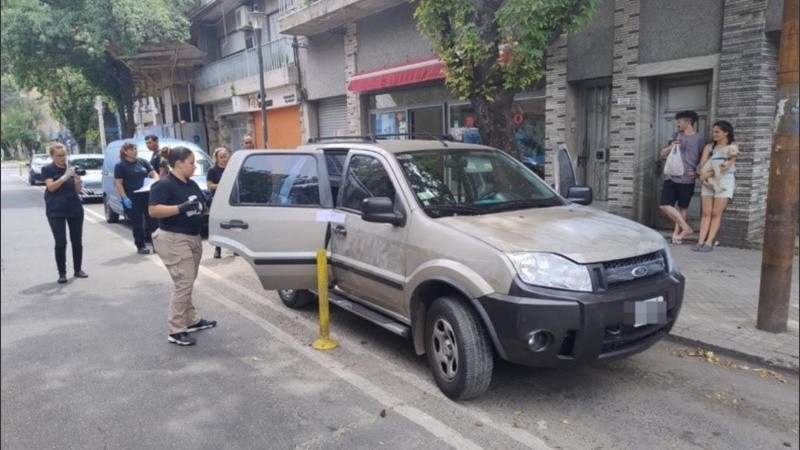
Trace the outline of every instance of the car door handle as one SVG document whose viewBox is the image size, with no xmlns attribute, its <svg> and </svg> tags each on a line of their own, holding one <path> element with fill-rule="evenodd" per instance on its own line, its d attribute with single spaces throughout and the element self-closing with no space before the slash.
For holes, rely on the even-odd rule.
<svg viewBox="0 0 800 450">
<path fill-rule="evenodd" d="M 345 237 L 347 234 L 346 228 L 340 225 L 335 226 L 333 229 L 334 234 L 339 235 L 337 236 Z"/>
<path fill-rule="evenodd" d="M 245 229 L 245 230 L 249 228 L 249 224 L 240 220 L 233 220 L 229 222 L 221 222 L 219 226 L 223 229 L 229 229 L 236 228 Z"/>
</svg>

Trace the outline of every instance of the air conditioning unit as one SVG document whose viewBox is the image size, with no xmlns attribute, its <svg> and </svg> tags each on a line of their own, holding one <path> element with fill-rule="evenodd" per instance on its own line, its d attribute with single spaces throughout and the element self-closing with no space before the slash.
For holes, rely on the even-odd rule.
<svg viewBox="0 0 800 450">
<path fill-rule="evenodd" d="M 245 112 L 249 110 L 249 102 L 246 96 L 231 96 L 232 108 L 233 112 Z"/>
<path fill-rule="evenodd" d="M 235 22 L 235 30 L 248 30 L 253 28 L 250 21 L 250 8 L 247 6 L 242 6 L 234 10 Z"/>
</svg>

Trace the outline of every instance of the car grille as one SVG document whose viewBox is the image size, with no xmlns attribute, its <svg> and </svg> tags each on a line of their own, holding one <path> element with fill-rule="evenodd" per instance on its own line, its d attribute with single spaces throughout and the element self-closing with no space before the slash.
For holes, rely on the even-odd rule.
<svg viewBox="0 0 800 450">
<path fill-rule="evenodd" d="M 602 263 L 602 278 L 605 286 L 610 287 L 618 286 L 622 284 L 633 282 L 654 276 L 663 273 L 666 269 L 666 260 L 663 250 L 635 257 L 611 261 Z"/>
</svg>

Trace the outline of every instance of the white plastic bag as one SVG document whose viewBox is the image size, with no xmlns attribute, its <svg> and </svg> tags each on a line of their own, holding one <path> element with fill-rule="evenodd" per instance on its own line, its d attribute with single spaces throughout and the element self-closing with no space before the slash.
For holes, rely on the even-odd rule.
<svg viewBox="0 0 800 450">
<path fill-rule="evenodd" d="M 679 145 L 674 145 L 670 151 L 664 166 L 664 174 L 670 176 L 683 176 L 685 173 L 680 147 Z"/>
</svg>

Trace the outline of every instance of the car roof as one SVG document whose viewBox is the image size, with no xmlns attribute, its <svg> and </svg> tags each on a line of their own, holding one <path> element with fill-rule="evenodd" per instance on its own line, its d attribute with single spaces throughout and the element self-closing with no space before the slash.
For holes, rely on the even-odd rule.
<svg viewBox="0 0 800 450">
<path fill-rule="evenodd" d="M 178 146 L 185 146 L 191 150 L 199 152 L 207 156 L 207 153 L 199 146 L 192 142 L 166 137 L 159 137 L 159 148 L 166 146 L 172 148 Z M 126 139 L 116 140 L 108 144 L 108 147 L 113 146 L 120 146 L 126 142 L 131 142 L 137 146 L 137 151 L 141 153 L 144 151 L 151 152 L 146 147 L 145 139 L 142 137 L 135 137 Z"/>
<path fill-rule="evenodd" d="M 46 154 L 35 154 L 31 157 L 38 159 L 50 159 L 50 155 Z"/>
<path fill-rule="evenodd" d="M 101 154 L 73 154 L 68 156 L 71 159 L 102 159 L 105 157 Z"/>
<path fill-rule="evenodd" d="M 383 140 L 379 139 L 373 142 L 353 140 L 354 139 L 342 139 L 341 141 L 333 140 L 326 140 L 322 142 L 315 142 L 306 144 L 299 147 L 300 149 L 304 148 L 327 149 L 340 149 L 344 146 L 349 149 L 373 149 L 378 148 L 394 154 L 399 153 L 422 151 L 440 150 L 444 151 L 451 150 L 497 150 L 495 148 L 477 144 L 469 144 L 455 141 L 441 140 L 414 139 L 404 140 Z"/>
</svg>

